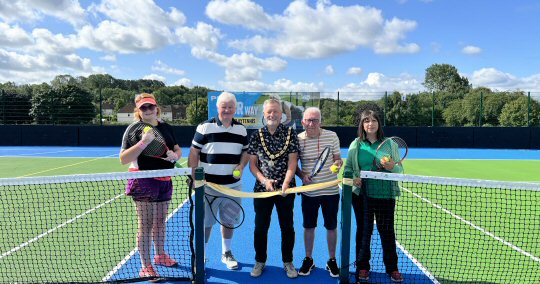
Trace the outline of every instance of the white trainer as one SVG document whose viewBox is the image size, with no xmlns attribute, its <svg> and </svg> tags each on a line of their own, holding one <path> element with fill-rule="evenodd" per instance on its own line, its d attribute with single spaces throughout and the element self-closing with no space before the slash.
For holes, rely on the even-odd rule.
<svg viewBox="0 0 540 284">
<path fill-rule="evenodd" d="M 286 271 L 287 275 L 287 277 L 292 278 L 296 278 L 298 276 L 298 272 L 296 270 L 292 262 L 285 262 L 284 265 L 284 270 Z"/>
<path fill-rule="evenodd" d="M 262 273 L 265 268 L 265 263 L 260 262 L 256 262 L 250 274 L 253 277 L 259 277 Z"/>
<path fill-rule="evenodd" d="M 234 270 L 238 269 L 238 263 L 237 261 L 232 254 L 231 250 L 227 251 L 222 255 L 221 260 L 226 266 L 229 270 Z"/>
</svg>

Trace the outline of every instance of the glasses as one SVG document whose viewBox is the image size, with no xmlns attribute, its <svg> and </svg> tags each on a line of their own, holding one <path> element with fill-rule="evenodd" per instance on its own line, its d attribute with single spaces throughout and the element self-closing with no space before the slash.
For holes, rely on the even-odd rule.
<svg viewBox="0 0 540 284">
<path fill-rule="evenodd" d="M 148 110 L 152 111 L 155 110 L 156 106 L 156 105 L 151 104 L 149 105 L 142 105 L 139 109 L 144 112 Z"/>
<path fill-rule="evenodd" d="M 305 123 L 307 124 L 311 123 L 314 124 L 318 124 L 320 121 L 320 119 L 304 119 Z"/>
</svg>

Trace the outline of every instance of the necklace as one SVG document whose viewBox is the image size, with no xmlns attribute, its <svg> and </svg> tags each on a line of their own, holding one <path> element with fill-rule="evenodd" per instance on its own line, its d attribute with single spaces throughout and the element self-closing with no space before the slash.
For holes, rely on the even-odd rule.
<svg viewBox="0 0 540 284">
<path fill-rule="evenodd" d="M 276 153 L 272 153 L 268 148 L 265 141 L 263 134 L 262 128 L 258 130 L 261 143 L 262 147 L 269 159 L 268 164 L 271 167 L 273 167 L 275 163 L 275 160 L 281 157 L 287 150 L 290 143 L 291 137 L 292 128 L 290 127 L 289 126 L 287 136 L 284 147 L 279 151 Z"/>
</svg>

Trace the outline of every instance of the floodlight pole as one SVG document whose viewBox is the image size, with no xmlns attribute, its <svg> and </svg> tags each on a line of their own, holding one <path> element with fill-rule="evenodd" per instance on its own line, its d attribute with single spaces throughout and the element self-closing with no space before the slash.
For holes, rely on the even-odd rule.
<svg viewBox="0 0 540 284">
<path fill-rule="evenodd" d="M 336 112 L 337 116 L 337 124 L 339 127 L 340 123 L 340 112 L 339 108 L 340 100 L 340 94 L 338 90 L 337 95 L 337 114 Z"/>
<path fill-rule="evenodd" d="M 530 127 L 531 125 L 530 121 L 531 105 L 531 99 L 530 90 L 528 93 L 528 104 L 527 121 L 527 126 Z"/>
</svg>

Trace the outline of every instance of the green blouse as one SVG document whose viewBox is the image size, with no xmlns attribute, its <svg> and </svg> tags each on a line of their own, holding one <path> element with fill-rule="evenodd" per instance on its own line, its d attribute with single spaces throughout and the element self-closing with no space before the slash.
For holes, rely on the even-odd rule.
<svg viewBox="0 0 540 284">
<path fill-rule="evenodd" d="M 361 170 L 369 171 L 373 171 L 377 170 L 373 163 L 373 161 L 377 148 L 382 141 L 378 141 L 373 144 L 366 140 L 362 141 L 357 137 L 351 144 L 348 151 L 347 160 L 345 164 L 345 171 L 350 170 L 353 174 L 353 178 L 359 178 Z M 395 198 L 400 195 L 399 183 L 395 181 L 391 181 L 368 179 L 362 179 L 362 189 L 353 186 L 353 192 L 358 195 L 360 194 L 361 190 L 366 190 L 367 195 L 368 197 L 384 199 Z M 404 170 L 401 165 L 396 165 L 391 172 L 400 173 Z M 383 170 L 383 171 L 387 172 L 389 171 Z"/>
</svg>

